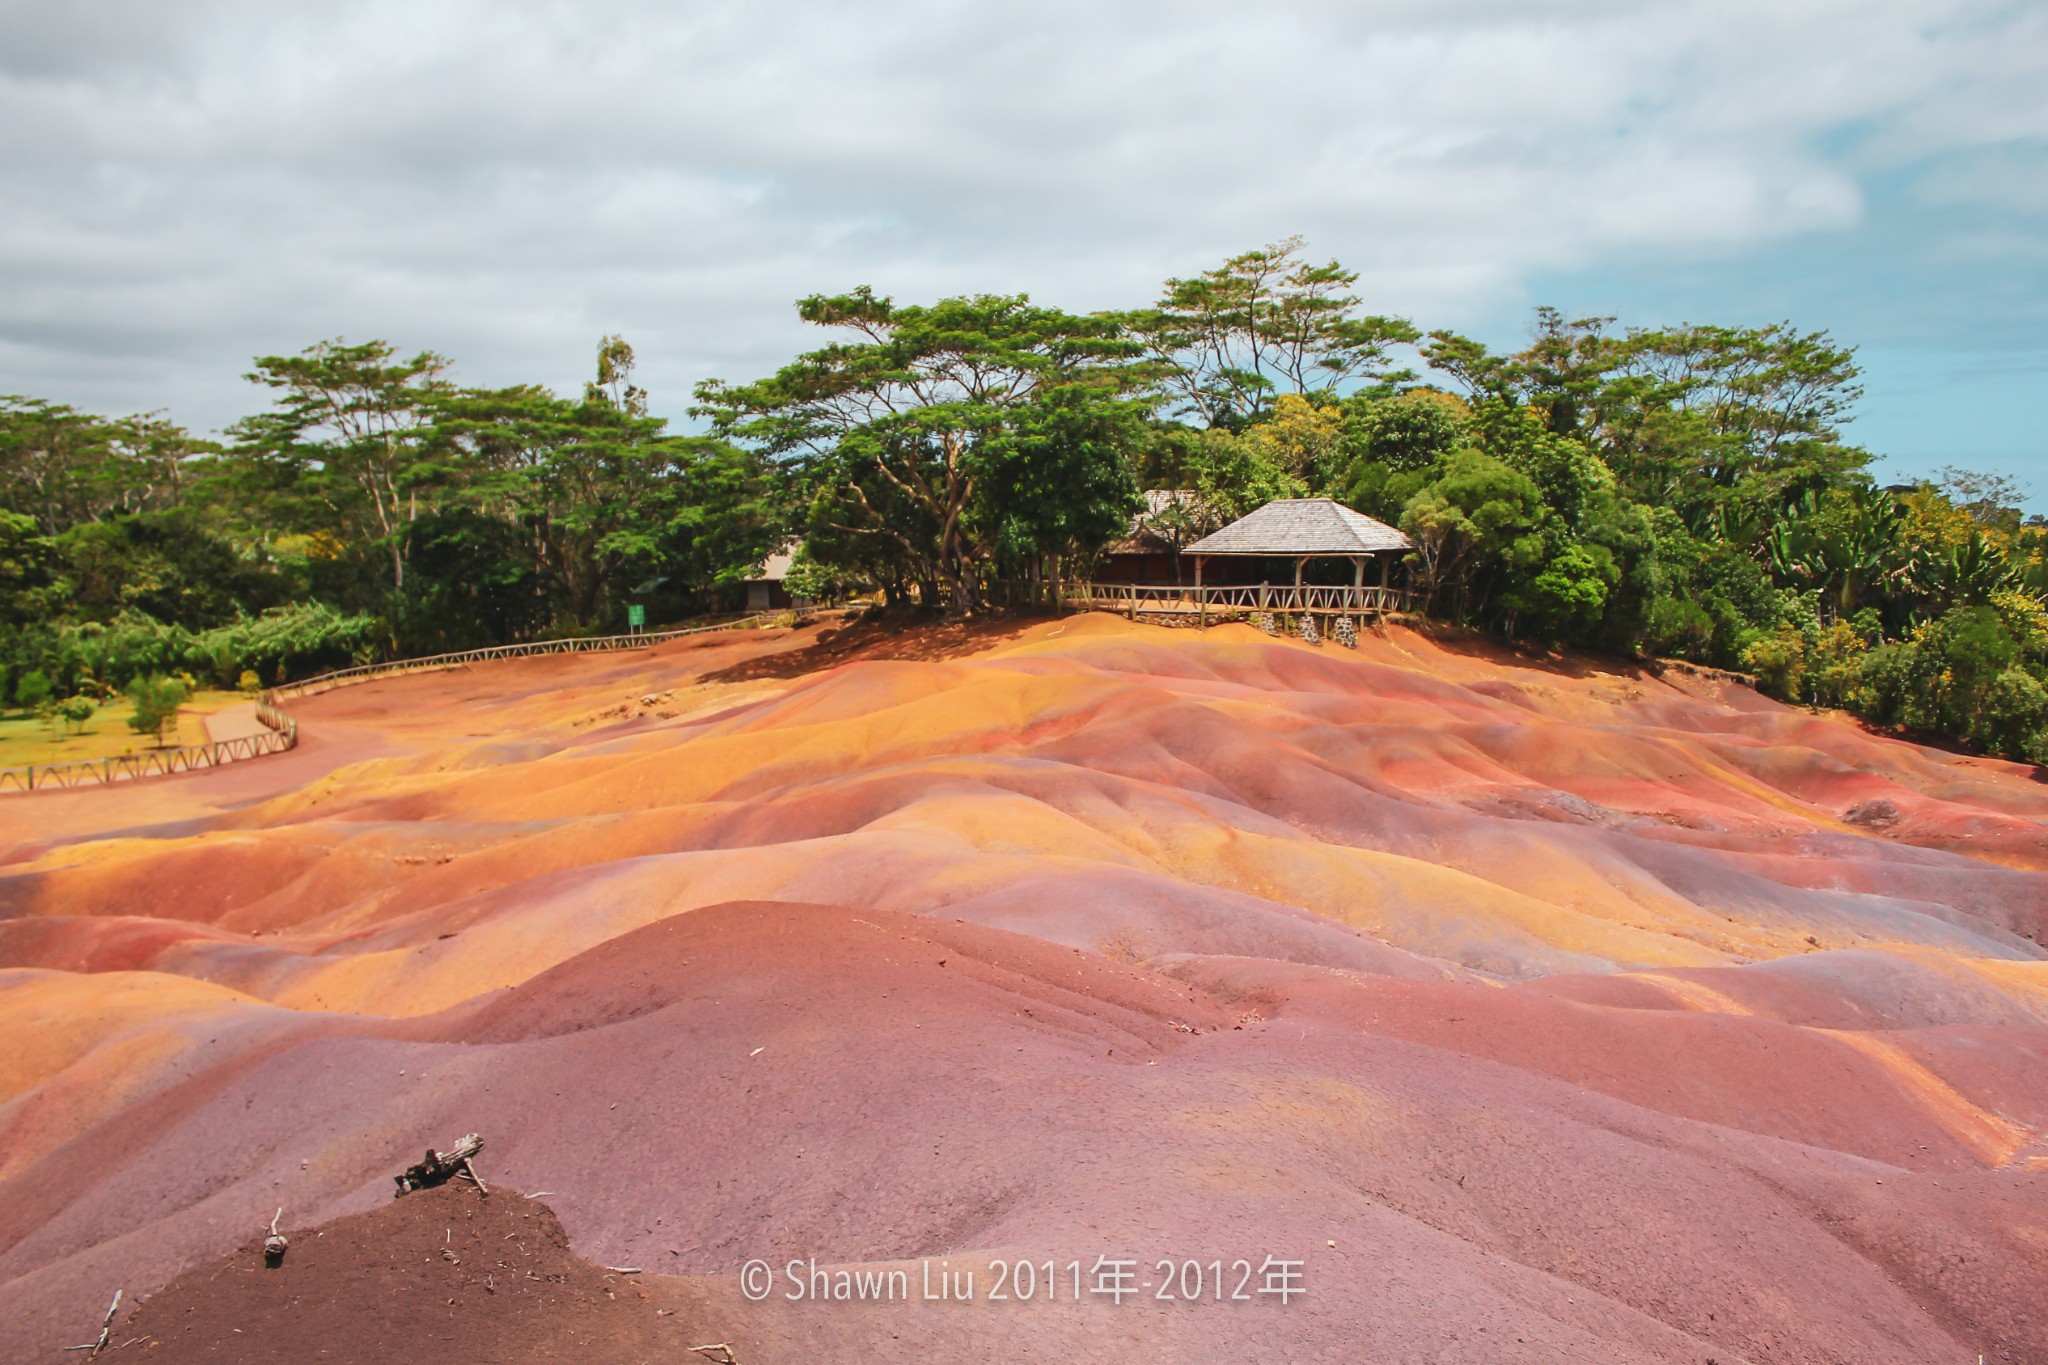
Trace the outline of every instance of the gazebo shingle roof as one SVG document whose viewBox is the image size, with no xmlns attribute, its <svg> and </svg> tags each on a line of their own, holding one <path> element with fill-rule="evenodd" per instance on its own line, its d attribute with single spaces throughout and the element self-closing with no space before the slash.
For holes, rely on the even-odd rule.
<svg viewBox="0 0 2048 1365">
<path fill-rule="evenodd" d="M 1354 555 L 1410 549 L 1414 543 L 1403 532 L 1328 499 L 1286 499 L 1270 502 L 1186 548 L 1183 553 L 1291 556 Z"/>
</svg>

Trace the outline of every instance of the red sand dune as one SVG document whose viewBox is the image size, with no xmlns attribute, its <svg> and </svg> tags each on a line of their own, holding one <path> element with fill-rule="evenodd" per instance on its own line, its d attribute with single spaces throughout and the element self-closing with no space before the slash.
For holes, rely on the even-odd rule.
<svg viewBox="0 0 2048 1365">
<path fill-rule="evenodd" d="M 300 751 L 212 774 L 0 803 L 0 1358 L 30 1359 L 89 1336 L 114 1286 L 142 1296 L 246 1243 L 280 1203 L 293 1227 L 377 1208 L 422 1144 L 484 1132 L 487 1180 L 546 1196 L 581 1257 L 644 1267 L 748 1363 L 861 1359 L 1800 1362 L 2048 1361 L 2048 788 L 2028 768 L 1925 749 L 1771 703 L 1733 683 L 1536 660 L 1392 627 L 1351 654 L 1225 628 L 1198 635 L 1090 617 L 973 633 L 769 632 L 395 679 L 303 700 Z M 749 1262 L 977 1273 L 975 1303 L 823 1303 L 745 1300 L 739 1271 Z M 1302 1261 L 1301 1295 L 1216 1302 L 1210 1263 Z M 1055 1262 L 1060 1298 L 988 1302 L 993 1262 Z M 1069 1263 L 1135 1259 L 1139 1298 L 1070 1297 Z M 1162 1259 L 1203 1266 L 1203 1302 L 1156 1300 Z"/>
</svg>

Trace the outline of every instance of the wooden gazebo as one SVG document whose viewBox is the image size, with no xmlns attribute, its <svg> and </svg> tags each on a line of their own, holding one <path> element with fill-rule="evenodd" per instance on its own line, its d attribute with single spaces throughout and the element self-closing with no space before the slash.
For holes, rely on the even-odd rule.
<svg viewBox="0 0 2048 1365">
<path fill-rule="evenodd" d="M 1307 562 L 1317 558 L 1347 558 L 1353 563 L 1353 588 L 1364 588 L 1366 562 L 1377 557 L 1380 564 L 1380 588 L 1389 587 L 1392 558 L 1413 548 L 1413 541 L 1401 531 L 1327 498 L 1274 500 L 1187 547 L 1185 552 L 1194 558 L 1196 586 L 1202 586 L 1205 560 L 1213 558 L 1293 561 L 1293 585 L 1301 588 Z"/>
<path fill-rule="evenodd" d="M 1288 499 L 1271 502 L 1188 546 L 1181 553 L 1194 559 L 1193 585 L 1092 581 L 1073 584 L 1069 600 L 1138 616 L 1141 612 L 1194 618 L 1205 625 L 1212 613 L 1232 618 L 1249 613 L 1343 617 L 1375 615 L 1405 605 L 1405 593 L 1392 582 L 1392 561 L 1414 547 L 1410 538 L 1397 529 L 1329 499 Z M 1305 582 L 1308 561 L 1331 558 L 1350 560 L 1353 580 L 1348 586 Z M 1259 570 L 1275 561 L 1291 566 L 1290 580 L 1275 584 Z M 1367 563 L 1379 560 L 1378 583 L 1367 583 Z M 1205 581 L 1205 569 L 1223 570 Z"/>
</svg>

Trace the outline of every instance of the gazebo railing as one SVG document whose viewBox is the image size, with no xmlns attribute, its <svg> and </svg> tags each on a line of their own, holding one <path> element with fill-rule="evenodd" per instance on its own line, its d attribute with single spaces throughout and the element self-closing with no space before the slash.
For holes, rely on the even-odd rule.
<svg viewBox="0 0 2048 1365">
<path fill-rule="evenodd" d="M 1135 618 L 1138 614 L 1176 613 L 1204 619 L 1211 615 L 1226 617 L 1261 612 L 1290 615 L 1367 616 L 1410 609 L 1411 595 L 1403 588 L 1386 585 L 1168 585 L 1096 582 L 1083 580 L 1068 584 L 1065 600 L 1073 606 L 1122 612 Z"/>
</svg>

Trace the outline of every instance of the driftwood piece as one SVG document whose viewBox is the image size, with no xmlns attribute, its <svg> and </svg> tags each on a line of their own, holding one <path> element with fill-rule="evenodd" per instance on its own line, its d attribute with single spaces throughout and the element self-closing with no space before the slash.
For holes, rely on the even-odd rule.
<svg viewBox="0 0 2048 1365">
<path fill-rule="evenodd" d="M 463 1174 L 476 1183 L 480 1192 L 488 1193 L 471 1163 L 473 1157 L 482 1149 L 483 1141 L 477 1134 L 471 1133 L 463 1137 L 447 1151 L 428 1150 L 423 1160 L 393 1178 L 397 1187 L 394 1197 L 400 1197 L 413 1191 L 435 1187 L 445 1183 L 459 1174 Z"/>
<path fill-rule="evenodd" d="M 87 1351 L 87 1360 L 94 1359 L 105 1350 L 108 1344 L 113 1323 L 124 1291 L 117 1289 L 107 1311 L 101 1328 L 95 1342 L 64 1348 L 69 1351 Z"/>
<path fill-rule="evenodd" d="M 289 1245 L 288 1239 L 278 1232 L 278 1224 L 282 1211 L 280 1206 L 270 1223 L 269 1233 L 264 1243 L 264 1255 L 266 1266 L 274 1269 L 280 1266 Z"/>
</svg>

